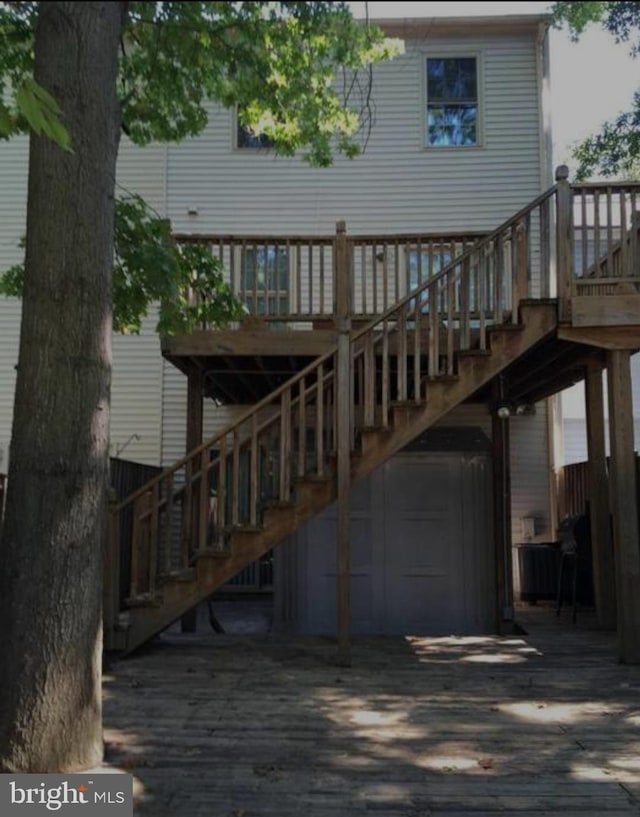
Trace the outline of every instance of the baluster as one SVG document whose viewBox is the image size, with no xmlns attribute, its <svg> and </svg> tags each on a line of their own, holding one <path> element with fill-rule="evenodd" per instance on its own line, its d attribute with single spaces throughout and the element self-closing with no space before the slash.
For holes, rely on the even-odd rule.
<svg viewBox="0 0 640 817">
<path fill-rule="evenodd" d="M 360 247 L 360 275 L 361 287 L 362 309 L 363 314 L 368 314 L 368 310 L 369 298 L 367 288 L 366 263 L 366 246 L 363 242 Z"/>
<path fill-rule="evenodd" d="M 636 189 L 632 187 L 630 199 L 630 247 L 629 274 L 633 276 L 639 276 L 640 272 L 638 260 L 638 232 L 640 225 L 640 213 L 637 208 Z"/>
<path fill-rule="evenodd" d="M 387 310 L 389 306 L 388 270 L 387 244 L 384 240 L 382 248 L 383 281 L 383 311 Z"/>
<path fill-rule="evenodd" d="M 594 276 L 599 277 L 603 276 L 603 266 L 601 260 L 600 236 L 601 231 L 600 220 L 600 208 L 599 191 L 596 189 L 593 190 L 594 224 Z"/>
<path fill-rule="evenodd" d="M 141 536 L 141 515 L 146 508 L 148 494 L 144 493 L 143 495 L 134 500 L 132 512 L 133 516 L 132 523 L 131 551 L 130 558 L 130 585 L 129 596 L 134 599 L 138 593 L 138 576 L 140 560 Z"/>
<path fill-rule="evenodd" d="M 300 379 L 299 388 L 299 415 L 298 422 L 299 426 L 298 453 L 298 468 L 297 472 L 299 478 L 303 478 L 306 472 L 306 401 L 305 378 Z"/>
<path fill-rule="evenodd" d="M 198 508 L 198 534 L 199 550 L 203 551 L 207 549 L 209 545 L 208 538 L 208 528 L 210 505 L 209 474 L 210 462 L 209 449 L 204 449 L 200 455 L 199 501 Z M 218 488 L 218 507 L 220 503 L 220 492 Z"/>
<path fill-rule="evenodd" d="M 383 428 L 387 428 L 389 423 L 388 410 L 389 412 L 389 332 L 387 318 L 383 322 L 383 335 L 382 358 L 382 400 L 381 405 L 382 415 L 381 420 Z"/>
<path fill-rule="evenodd" d="M 243 282 L 241 276 L 241 274 L 237 274 L 236 269 L 235 246 L 234 242 L 230 240 L 229 245 L 229 274 L 231 287 L 232 291 L 235 296 L 240 296 L 243 289 Z M 243 271 L 241 267 L 240 273 Z"/>
<path fill-rule="evenodd" d="M 460 311 L 460 349 L 467 350 L 470 346 L 470 280 L 471 274 L 469 258 L 465 258 L 461 263 L 462 269 L 461 268 Z"/>
<path fill-rule="evenodd" d="M 421 310 L 416 299 L 414 315 L 414 397 L 415 403 L 419 405 L 421 402 L 421 316 Z"/>
<path fill-rule="evenodd" d="M 217 523 L 217 543 L 218 549 L 223 549 L 225 544 L 224 539 L 226 520 L 226 467 L 227 463 L 226 436 L 223 435 L 220 439 L 219 444 L 219 453 L 216 509 Z M 204 482 L 208 490 L 208 479 Z"/>
<path fill-rule="evenodd" d="M 580 217 L 581 221 L 580 225 L 581 233 L 581 245 L 582 261 L 580 270 L 576 270 L 576 274 L 581 278 L 585 276 L 589 266 L 588 261 L 588 227 L 587 204 L 586 200 L 587 196 L 586 190 L 582 189 L 580 193 L 580 203 L 581 213 Z"/>
<path fill-rule="evenodd" d="M 258 442 L 258 418 L 256 412 L 251 417 L 250 469 L 250 495 L 249 522 L 252 527 L 257 526 L 257 511 L 259 500 L 258 467 L 258 459 L 259 455 Z"/>
<path fill-rule="evenodd" d="M 401 296 L 400 293 L 400 266 L 399 262 L 400 256 L 400 252 L 398 239 L 395 239 L 394 244 L 394 268 L 395 290 L 395 302 L 399 301 Z"/>
<path fill-rule="evenodd" d="M 479 271 L 478 302 L 477 306 L 479 317 L 479 348 L 484 351 L 487 348 L 486 343 L 486 329 L 485 282 L 487 270 L 487 262 L 485 254 L 481 249 L 477 256 L 477 267 Z"/>
<path fill-rule="evenodd" d="M 371 246 L 373 279 L 373 310 L 374 314 L 378 314 L 378 277 L 377 254 L 377 249 L 375 241 Z"/>
<path fill-rule="evenodd" d="M 296 243 L 296 270 L 295 291 L 298 307 L 298 312 L 300 312 L 302 283 L 301 256 L 302 257 L 302 243 Z"/>
<path fill-rule="evenodd" d="M 189 567 L 191 559 L 192 540 L 193 532 L 193 479 L 194 459 L 193 457 L 188 460 L 185 469 L 185 482 L 183 494 L 182 513 L 182 567 L 185 568 Z"/>
<path fill-rule="evenodd" d="M 320 363 L 317 370 L 316 395 L 316 472 L 319 477 L 324 476 L 324 408 L 323 404 L 324 382 L 324 365 Z"/>
<path fill-rule="evenodd" d="M 370 330 L 365 336 L 364 361 L 364 424 L 365 428 L 372 428 L 375 424 L 376 373 L 375 368 L 375 360 L 373 334 Z"/>
<path fill-rule="evenodd" d="M 454 367 L 454 328 L 455 322 L 454 318 L 456 269 L 459 267 L 455 266 L 446 276 L 446 289 L 447 339 L 447 373 L 452 375 Z"/>
<path fill-rule="evenodd" d="M 608 277 L 613 277 L 614 273 L 613 272 L 613 240 L 612 207 L 612 187 L 607 187 L 606 197 L 607 219 L 607 273 Z"/>
<path fill-rule="evenodd" d="M 291 413 L 291 393 L 289 387 L 283 391 L 281 396 L 280 411 L 280 440 L 279 469 L 279 498 L 281 502 L 287 502 L 290 498 L 290 435 Z"/>
<path fill-rule="evenodd" d="M 312 313 L 311 306 L 313 295 L 314 267 L 313 260 L 313 249 L 314 251 L 313 241 L 310 241 L 308 245 L 308 286 L 308 301 L 309 305 L 308 314 Z M 298 312 L 302 312 L 301 307 Z"/>
<path fill-rule="evenodd" d="M 617 277 L 623 277 L 630 274 L 628 260 L 629 252 L 627 226 L 626 201 L 626 191 L 622 188 L 618 195 L 619 199 L 620 233 L 620 245 L 621 249 L 620 256 L 621 268 Z"/>
<path fill-rule="evenodd" d="M 426 290 L 428 300 L 429 330 L 429 377 L 436 377 L 439 373 L 438 355 L 439 339 L 438 335 L 439 333 L 437 307 L 437 293 L 432 283 Z"/>
<path fill-rule="evenodd" d="M 164 572 L 169 573 L 171 569 L 172 559 L 172 552 L 173 504 L 174 476 L 174 471 L 168 474 L 166 481 L 165 495 L 166 503 L 165 510 L 164 553 Z"/>
<path fill-rule="evenodd" d="M 399 308 L 398 314 L 397 335 L 397 401 L 406 401 L 407 397 L 407 337 L 406 314 L 406 304 Z"/>
<path fill-rule="evenodd" d="M 239 525 L 240 513 L 240 430 L 237 426 L 233 432 L 233 450 L 232 473 L 232 504 L 231 523 L 235 526 Z"/>
<path fill-rule="evenodd" d="M 325 311 L 325 244 L 319 244 L 319 260 L 320 290 L 319 314 L 324 315 Z M 310 313 L 312 310 L 310 306 Z"/>
<path fill-rule="evenodd" d="M 550 199 L 547 198 L 541 205 L 540 214 L 540 236 L 541 248 L 540 261 L 541 265 L 540 274 L 540 291 L 541 297 L 546 298 L 550 296 Z"/>
<path fill-rule="evenodd" d="M 493 243 L 492 256 L 493 254 L 494 280 L 494 289 L 493 320 L 495 324 L 502 324 L 502 284 L 504 257 L 503 235 L 501 232 Z"/>
<path fill-rule="evenodd" d="M 511 288 L 511 323 L 518 323 L 519 286 L 520 251 L 519 232 L 519 225 L 513 225 L 510 229 L 511 267 L 510 290 Z"/>
<path fill-rule="evenodd" d="M 153 485 L 151 490 L 150 505 L 149 511 L 150 515 L 149 550 L 149 591 L 154 592 L 156 584 L 156 580 L 159 554 L 159 515 L 160 493 L 160 484 L 157 480 Z"/>
</svg>

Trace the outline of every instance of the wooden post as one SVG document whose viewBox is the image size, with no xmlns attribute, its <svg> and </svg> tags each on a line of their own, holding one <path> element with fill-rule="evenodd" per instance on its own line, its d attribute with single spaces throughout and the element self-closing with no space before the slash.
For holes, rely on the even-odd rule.
<svg viewBox="0 0 640 817">
<path fill-rule="evenodd" d="M 513 577 L 512 554 L 511 519 L 510 437 L 509 417 L 502 418 L 497 415 L 497 407 L 503 403 L 504 394 L 501 381 L 494 386 L 494 397 L 492 411 L 492 448 L 493 472 L 494 529 L 496 564 L 497 610 L 497 623 L 499 632 L 507 632 L 511 630 L 514 616 L 513 601 Z"/>
<path fill-rule="evenodd" d="M 351 454 L 351 403 L 353 395 L 351 385 L 351 348 L 350 337 L 351 323 L 350 300 L 350 255 L 345 223 L 338 221 L 336 240 L 336 317 L 338 333 L 337 367 L 335 375 L 335 395 L 337 403 L 336 421 L 338 523 L 337 528 L 337 593 L 338 661 L 339 666 L 349 666 L 351 661 L 349 629 L 350 609 L 349 599 L 350 567 L 350 486 Z"/>
<path fill-rule="evenodd" d="M 634 433 L 630 365 L 630 352 L 626 350 L 607 351 L 609 419 L 611 462 L 610 469 L 615 561 L 617 584 L 617 610 L 619 661 L 629 664 L 640 664 L 640 556 L 638 510 L 636 486 L 636 467 L 634 449 Z"/>
<path fill-rule="evenodd" d="M 608 487 L 608 480 L 606 468 L 604 411 L 603 399 L 602 370 L 599 366 L 588 366 L 585 382 L 585 395 L 587 426 L 587 438 L 589 481 L 589 506 L 595 599 L 598 621 L 603 629 L 614 630 L 616 625 L 615 571 L 611 535 Z"/>
<path fill-rule="evenodd" d="M 193 364 L 189 371 L 188 379 L 187 404 L 186 445 L 187 452 L 194 450 L 202 443 L 203 427 L 203 413 L 204 381 L 202 369 Z M 191 507 L 191 529 L 192 540 L 189 544 L 191 550 L 195 549 L 193 544 L 197 541 L 196 534 L 200 521 L 198 493 L 194 492 Z M 186 633 L 196 632 L 197 626 L 197 609 L 193 608 L 181 617 L 181 632 Z"/>
<path fill-rule="evenodd" d="M 104 646 L 105 650 L 113 650 L 124 645 L 118 643 L 117 627 L 120 609 L 120 543 L 119 516 L 114 513 L 115 509 L 118 504 L 118 497 L 112 489 L 108 498 L 104 562 L 103 595 L 103 616 Z"/>
<path fill-rule="evenodd" d="M 334 260 L 334 312 L 336 327 L 340 332 L 340 321 L 351 317 L 351 261 L 349 244 L 346 233 L 346 224 L 343 220 L 336 223 L 335 255 Z M 365 283 L 363 279 L 363 288 Z"/>
<path fill-rule="evenodd" d="M 573 251 L 573 210 L 572 191 L 568 179 L 569 172 L 567 165 L 562 165 L 557 168 L 555 177 L 557 185 L 556 202 L 556 223 L 557 233 L 556 248 L 557 262 L 556 266 L 557 278 L 557 294 L 559 305 L 559 316 L 561 321 L 571 320 L 571 298 L 574 272 Z"/>
</svg>

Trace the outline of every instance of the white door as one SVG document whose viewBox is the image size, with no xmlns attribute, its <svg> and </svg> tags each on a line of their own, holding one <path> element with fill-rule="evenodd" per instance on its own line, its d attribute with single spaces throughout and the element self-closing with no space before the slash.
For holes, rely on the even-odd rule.
<svg viewBox="0 0 640 817">
<path fill-rule="evenodd" d="M 463 541 L 461 518 L 462 508 L 462 485 L 460 459 L 454 456 L 427 456 L 416 454 L 401 454 L 384 465 L 385 522 L 384 527 L 384 612 L 385 632 L 411 634 L 446 634 L 464 630 L 466 625 L 465 615 Z"/>
</svg>

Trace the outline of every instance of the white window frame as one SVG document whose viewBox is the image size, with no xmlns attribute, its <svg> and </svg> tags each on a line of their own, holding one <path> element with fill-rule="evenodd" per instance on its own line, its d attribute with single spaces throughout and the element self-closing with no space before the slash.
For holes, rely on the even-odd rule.
<svg viewBox="0 0 640 817">
<path fill-rule="evenodd" d="M 484 133 L 485 102 L 483 54 L 480 50 L 457 48 L 436 51 L 432 52 L 426 49 L 421 49 L 420 54 L 421 60 L 420 64 L 422 99 L 422 112 L 421 145 L 423 150 L 452 151 L 471 151 L 485 148 Z M 436 59 L 462 59 L 471 58 L 476 59 L 477 103 L 477 140 L 475 145 L 433 145 L 428 143 L 428 128 L 427 124 L 428 100 L 427 60 Z"/>
</svg>

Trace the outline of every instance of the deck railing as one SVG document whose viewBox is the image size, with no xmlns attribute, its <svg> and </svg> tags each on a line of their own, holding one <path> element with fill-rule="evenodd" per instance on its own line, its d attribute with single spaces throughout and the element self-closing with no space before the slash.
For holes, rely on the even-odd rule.
<svg viewBox="0 0 640 817">
<path fill-rule="evenodd" d="M 222 263 L 226 280 L 235 296 L 245 305 L 248 314 L 268 322 L 285 323 L 301 323 L 331 321 L 335 318 L 337 291 L 336 236 L 267 237 L 263 236 L 222 236 L 203 234 L 175 234 L 177 243 L 198 243 L 209 247 L 212 254 Z M 349 236 L 350 258 L 349 275 L 353 316 L 363 319 L 379 314 L 463 252 L 485 233 L 467 232 L 463 233 L 421 233 L 387 236 Z"/>
</svg>

